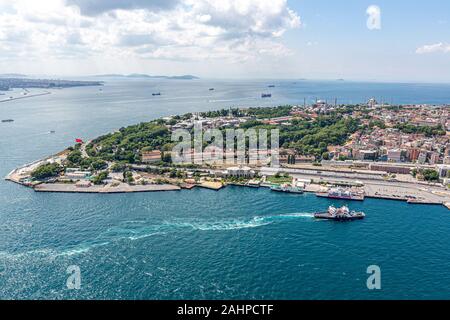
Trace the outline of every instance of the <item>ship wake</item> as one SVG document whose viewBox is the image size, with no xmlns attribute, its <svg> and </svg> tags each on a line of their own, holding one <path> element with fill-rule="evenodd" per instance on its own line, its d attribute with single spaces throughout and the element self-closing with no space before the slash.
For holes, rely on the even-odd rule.
<svg viewBox="0 0 450 320">
<path fill-rule="evenodd" d="M 157 236 L 163 236 L 171 233 L 185 231 L 231 231 L 254 228 L 258 228 L 285 221 L 296 219 L 309 219 L 313 218 L 313 214 L 309 213 L 291 213 L 285 214 L 259 216 L 254 216 L 250 218 L 240 218 L 217 220 L 204 220 L 198 219 L 168 221 L 157 224 L 149 224 L 149 221 L 126 221 L 117 226 L 112 227 L 103 232 L 93 239 L 83 241 L 75 246 L 67 247 L 63 249 L 39 249 L 20 253 L 12 254 L 16 257 L 30 255 L 72 256 L 86 253 L 92 249 L 97 247 L 101 247 L 116 242 L 125 240 L 132 241 Z M 5 256 L 6 252 L 0 252 L 0 256 Z"/>
</svg>

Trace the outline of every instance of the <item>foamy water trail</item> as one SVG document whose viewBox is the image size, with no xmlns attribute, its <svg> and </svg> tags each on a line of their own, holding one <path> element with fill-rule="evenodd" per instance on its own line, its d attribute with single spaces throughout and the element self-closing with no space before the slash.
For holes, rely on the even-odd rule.
<svg viewBox="0 0 450 320">
<path fill-rule="evenodd" d="M 86 253 L 94 248 L 104 246 L 118 241 L 125 240 L 133 241 L 154 236 L 163 236 L 169 233 L 178 232 L 183 230 L 204 231 L 230 231 L 244 229 L 264 227 L 276 223 L 280 223 L 284 221 L 303 218 L 310 219 L 314 216 L 310 213 L 290 213 L 284 214 L 261 216 L 256 216 L 249 218 L 240 218 L 209 221 L 205 220 L 171 221 L 158 224 L 146 224 L 148 221 L 127 221 L 118 226 L 112 227 L 100 234 L 94 239 L 85 241 L 75 246 L 61 250 L 53 249 L 40 249 L 14 254 L 0 252 L 0 257 L 3 255 L 21 257 L 29 255 L 71 256 Z"/>
</svg>

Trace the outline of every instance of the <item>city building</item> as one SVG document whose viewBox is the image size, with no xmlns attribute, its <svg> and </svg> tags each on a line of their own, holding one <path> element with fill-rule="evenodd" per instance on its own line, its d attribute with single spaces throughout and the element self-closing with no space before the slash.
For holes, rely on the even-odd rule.
<svg viewBox="0 0 450 320">
<path fill-rule="evenodd" d="M 253 178 L 255 175 L 255 171 L 254 171 L 249 167 L 243 166 L 240 166 L 236 167 L 231 167 L 224 171 L 224 175 L 231 177 L 244 178 Z"/>
</svg>

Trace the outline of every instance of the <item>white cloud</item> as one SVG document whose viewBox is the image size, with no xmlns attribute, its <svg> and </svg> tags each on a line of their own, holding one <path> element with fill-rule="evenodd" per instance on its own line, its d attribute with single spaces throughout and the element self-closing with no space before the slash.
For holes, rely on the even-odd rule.
<svg viewBox="0 0 450 320">
<path fill-rule="evenodd" d="M 416 53 L 419 54 L 439 53 L 437 52 L 445 53 L 450 53 L 450 44 L 445 44 L 441 42 L 440 43 L 425 45 L 420 47 L 416 49 Z"/>
<path fill-rule="evenodd" d="M 190 60 L 201 61 L 207 59 L 226 60 L 232 62 L 238 62 L 265 57 L 282 57 L 290 54 L 290 50 L 283 45 L 280 39 L 287 30 L 301 26 L 300 15 L 288 8 L 286 0 L 172 0 L 168 1 L 126 0 L 91 1 L 87 0 L 48 0 L 44 1 L 24 0 L 11 1 L 7 0 L 0 0 L 0 60 L 36 60 L 98 57 L 120 59 L 126 58 L 147 59 Z"/>
<path fill-rule="evenodd" d="M 367 22 L 367 28 L 370 30 L 380 30 L 381 28 L 381 10 L 379 6 L 375 5 L 372 5 L 367 8 L 366 13 L 369 16 Z"/>
<path fill-rule="evenodd" d="M 81 14 L 85 15 L 94 16 L 107 12 L 112 11 L 118 9 L 128 10 L 141 9 L 147 9 L 155 11 L 166 10 L 171 9 L 178 5 L 181 2 L 178 0 L 66 0 L 67 4 L 77 6 L 80 10 Z"/>
</svg>

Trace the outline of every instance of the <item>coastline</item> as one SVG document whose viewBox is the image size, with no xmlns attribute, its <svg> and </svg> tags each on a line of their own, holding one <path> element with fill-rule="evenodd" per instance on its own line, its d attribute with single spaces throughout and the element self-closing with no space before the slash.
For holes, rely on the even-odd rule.
<svg viewBox="0 0 450 320">
<path fill-rule="evenodd" d="M 183 188 L 176 186 L 168 184 L 156 185 L 130 185 L 122 184 L 116 187 L 102 186 L 92 186 L 88 188 L 77 188 L 76 186 L 68 184 L 60 184 L 57 183 L 53 184 L 40 184 L 34 187 L 34 191 L 39 192 L 49 192 L 72 193 L 91 193 L 112 194 L 123 193 L 146 192 L 178 191 Z"/>
<path fill-rule="evenodd" d="M 28 98 L 38 97 L 41 96 L 49 95 L 52 93 L 48 91 L 47 92 L 35 94 L 31 94 L 29 95 L 12 98 L 11 98 L 0 100 L 0 103 L 3 103 L 11 101 L 27 99 Z"/>
<path fill-rule="evenodd" d="M 388 172 L 372 167 L 373 163 L 388 165 L 391 161 L 370 162 L 359 159 L 339 162 L 327 161 L 324 157 L 311 156 L 307 157 L 290 148 L 284 149 L 282 166 L 266 167 L 264 162 L 237 165 L 235 160 L 227 163 L 218 163 L 189 166 L 178 166 L 172 162 L 172 154 L 162 147 L 170 144 L 170 133 L 179 128 L 194 125 L 195 117 L 187 113 L 186 120 L 174 119 L 173 116 L 145 123 L 130 126 L 86 142 L 80 139 L 76 139 L 77 144 L 51 156 L 29 163 L 11 171 L 4 179 L 32 188 L 35 192 L 94 193 L 119 193 L 172 191 L 199 187 L 218 191 L 230 184 L 253 188 L 291 185 L 302 190 L 281 190 L 292 193 L 311 192 L 318 196 L 337 200 L 364 201 L 364 197 L 388 200 L 403 201 L 413 204 L 423 204 L 444 205 L 450 209 L 450 191 L 443 185 L 429 181 L 441 181 L 436 179 L 417 178 L 412 167 L 390 168 Z M 266 124 L 281 126 L 299 126 L 299 124 L 285 123 L 287 117 L 273 118 L 273 108 L 256 108 L 256 110 L 238 111 L 238 115 L 233 115 L 231 111 L 224 110 L 207 112 L 204 116 L 212 127 L 223 128 L 229 126 L 240 128 L 243 123 L 249 122 L 251 127 Z M 354 140 L 361 124 L 342 116 L 331 115 L 327 119 L 332 122 L 336 133 L 334 139 Z M 283 106 L 277 108 L 275 112 L 292 114 L 288 120 L 293 120 L 300 111 L 297 106 Z M 361 197 L 344 196 L 340 193 L 335 197 L 328 192 L 335 187 L 358 193 Z M 129 150 L 118 143 L 134 134 L 138 136 L 137 142 L 130 142 Z M 109 148 L 102 150 L 102 141 L 109 143 Z M 314 144 L 302 144 L 301 148 L 313 148 Z M 300 117 L 303 124 L 311 123 L 309 119 Z M 331 124 L 316 127 L 321 132 Z M 424 169 L 433 170 L 436 168 L 428 165 Z M 228 116 L 221 115 L 221 111 L 228 112 Z M 326 154 L 328 160 L 332 150 Z M 171 158 L 166 160 L 167 154 Z M 349 126 L 354 129 L 345 129 Z"/>
<path fill-rule="evenodd" d="M 201 182 L 194 184 L 187 184 L 180 186 L 168 183 L 160 184 L 132 185 L 125 183 L 120 183 L 114 186 L 110 184 L 100 185 L 92 185 L 88 187 L 80 187 L 73 183 L 47 183 L 27 184 L 20 180 L 20 172 L 28 170 L 44 162 L 64 154 L 65 150 L 56 155 L 48 157 L 42 160 L 38 160 L 31 163 L 12 170 L 4 179 L 32 189 L 36 192 L 58 193 L 75 193 L 84 194 L 88 193 L 105 194 L 131 193 L 140 192 L 156 192 L 179 191 L 184 189 L 189 190 L 196 188 L 203 188 L 218 191 L 229 186 L 237 186 L 249 188 L 270 188 L 271 184 L 263 183 L 256 187 L 238 183 Z M 380 179 L 364 179 L 360 177 L 346 178 L 338 177 L 334 179 L 323 180 L 326 176 L 317 173 L 314 177 L 319 178 L 321 184 L 312 183 L 305 186 L 304 192 L 316 194 L 320 192 L 321 186 L 324 182 L 331 183 L 348 179 L 359 179 L 364 185 L 365 198 L 388 200 L 406 202 L 410 204 L 423 205 L 439 205 L 444 206 L 450 210 L 450 198 L 449 194 L 441 195 L 435 193 L 444 193 L 445 189 L 434 186 L 427 186 L 431 189 L 425 189 L 420 184 L 411 182 L 391 182 Z M 296 178 L 305 180 L 309 179 L 314 180 L 311 175 L 307 175 L 296 173 L 296 169 L 283 168 L 283 171 L 290 173 Z M 270 171 L 271 168 L 259 168 L 260 173 Z M 344 174 L 349 175 L 348 171 L 344 172 L 332 171 L 336 174 Z M 353 172 L 353 174 L 362 174 Z M 344 200 L 335 199 L 339 201 Z"/>
</svg>

